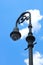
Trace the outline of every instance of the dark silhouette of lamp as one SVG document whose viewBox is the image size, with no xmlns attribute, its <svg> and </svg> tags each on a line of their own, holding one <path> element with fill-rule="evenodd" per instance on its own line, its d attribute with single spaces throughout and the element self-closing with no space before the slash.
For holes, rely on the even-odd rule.
<svg viewBox="0 0 43 65">
<path fill-rule="evenodd" d="M 24 50 L 27 50 L 29 47 L 29 65 L 33 65 L 33 50 L 34 44 L 37 44 L 33 42 L 35 41 L 35 37 L 33 35 L 32 30 L 31 17 L 31 13 L 29 12 L 23 12 L 25 13 L 22 13 L 19 17 L 16 22 L 16 25 L 14 29 L 10 34 L 10 37 L 15 41 L 19 39 L 20 39 L 21 35 L 20 31 L 19 33 L 18 24 L 19 24 L 23 23 L 25 20 L 29 20 L 29 25 L 28 26 L 29 30 L 28 37 L 27 35 L 26 40 L 28 43 L 28 47 Z M 27 13 L 30 15 L 28 16 L 26 16 Z"/>
</svg>

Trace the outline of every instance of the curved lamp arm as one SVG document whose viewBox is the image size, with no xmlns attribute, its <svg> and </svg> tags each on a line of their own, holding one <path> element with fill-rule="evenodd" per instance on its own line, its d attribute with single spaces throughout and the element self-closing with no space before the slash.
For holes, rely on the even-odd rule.
<svg viewBox="0 0 43 65">
<path fill-rule="evenodd" d="M 23 13 L 19 16 L 19 17 L 16 22 L 16 28 L 18 24 L 22 23 L 26 20 L 29 20 L 29 25 L 31 25 L 31 13 L 29 12 L 25 12 Z M 27 15 L 24 15 L 28 13 L 29 15 L 30 16 L 25 16 Z"/>
</svg>

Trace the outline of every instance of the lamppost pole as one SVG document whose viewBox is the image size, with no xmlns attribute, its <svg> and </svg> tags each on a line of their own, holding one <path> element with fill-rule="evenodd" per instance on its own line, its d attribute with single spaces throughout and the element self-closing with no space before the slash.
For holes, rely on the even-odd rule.
<svg viewBox="0 0 43 65">
<path fill-rule="evenodd" d="M 28 24 L 29 32 L 27 37 L 26 38 L 27 43 L 28 41 L 28 46 L 25 50 L 29 49 L 29 65 L 33 65 L 33 50 L 35 38 L 33 35 L 32 30 L 31 17 L 31 13 L 29 12 L 23 12 L 25 13 L 22 13 L 19 17 L 16 22 L 16 25 L 14 29 L 10 34 L 10 36 L 14 41 L 18 40 L 21 36 L 20 32 L 19 31 L 18 24 L 20 24 L 24 22 L 25 20 L 29 20 L 29 26 Z M 30 15 L 28 16 L 26 16 L 27 13 Z"/>
</svg>

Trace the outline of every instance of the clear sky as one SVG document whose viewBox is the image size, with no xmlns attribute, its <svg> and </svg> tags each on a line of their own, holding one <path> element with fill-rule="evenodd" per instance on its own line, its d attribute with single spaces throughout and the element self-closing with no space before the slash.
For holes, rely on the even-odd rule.
<svg viewBox="0 0 43 65">
<path fill-rule="evenodd" d="M 13 29 L 15 27 L 15 23 L 17 19 L 21 13 L 27 10 L 34 10 L 35 9 L 40 11 L 40 15 L 43 16 L 43 0 L 0 0 L 0 65 L 26 65 L 24 61 L 24 59 L 28 58 L 28 50 L 25 51 L 24 49 L 27 47 L 27 43 L 25 39 L 26 38 L 21 39 L 17 41 L 13 41 L 10 37 L 10 33 Z M 43 19 L 42 19 L 40 20 L 39 21 L 39 22 L 41 26 L 40 30 L 38 32 L 34 33 L 35 38 L 36 36 L 36 41 L 37 43 L 34 48 L 34 52 L 33 53 L 36 51 L 37 51 L 41 54 L 43 55 Z M 37 31 L 37 28 L 36 29 Z"/>
</svg>

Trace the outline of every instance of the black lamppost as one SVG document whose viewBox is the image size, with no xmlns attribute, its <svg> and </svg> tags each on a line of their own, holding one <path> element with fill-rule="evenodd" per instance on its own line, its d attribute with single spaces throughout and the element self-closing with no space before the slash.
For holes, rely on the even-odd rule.
<svg viewBox="0 0 43 65">
<path fill-rule="evenodd" d="M 19 39 L 20 39 L 21 35 L 19 31 L 18 24 L 20 24 L 24 22 L 25 20 L 29 20 L 29 26 L 28 24 L 29 32 L 27 38 L 26 36 L 26 40 L 28 43 L 28 47 L 24 50 L 29 49 L 29 65 L 33 65 L 33 49 L 35 42 L 34 44 L 35 38 L 33 35 L 32 30 L 31 17 L 31 13 L 29 12 L 23 12 L 25 13 L 22 13 L 19 17 L 16 22 L 16 25 L 14 29 L 10 34 L 10 37 L 15 41 Z M 28 16 L 26 16 L 27 13 L 30 15 Z"/>
</svg>

